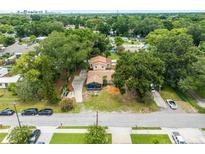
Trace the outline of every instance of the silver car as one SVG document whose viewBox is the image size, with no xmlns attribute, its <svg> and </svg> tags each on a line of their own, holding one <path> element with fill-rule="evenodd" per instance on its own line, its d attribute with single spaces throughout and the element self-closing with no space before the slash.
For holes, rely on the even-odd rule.
<svg viewBox="0 0 205 154">
<path fill-rule="evenodd" d="M 177 106 L 176 102 L 171 99 L 167 99 L 167 101 L 166 101 L 170 108 L 174 110 L 178 109 L 177 108 Z"/>
<path fill-rule="evenodd" d="M 176 144 L 186 144 L 185 140 L 184 139 L 179 133 L 180 132 L 172 132 L 172 137 Z"/>
</svg>

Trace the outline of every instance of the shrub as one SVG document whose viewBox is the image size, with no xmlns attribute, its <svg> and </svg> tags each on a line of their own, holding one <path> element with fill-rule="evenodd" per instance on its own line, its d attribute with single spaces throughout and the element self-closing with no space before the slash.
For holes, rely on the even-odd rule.
<svg viewBox="0 0 205 154">
<path fill-rule="evenodd" d="M 108 141 L 108 137 L 106 133 L 106 129 L 104 127 L 100 126 L 90 126 L 88 130 L 88 133 L 86 135 L 86 143 L 91 144 L 106 144 L 110 141 Z"/>
<path fill-rule="evenodd" d="M 7 87 L 8 91 L 10 91 L 14 94 L 12 95 L 17 95 L 16 92 L 16 84 L 15 83 L 11 83 L 10 85 L 9 83 L 8 89 Z"/>
<path fill-rule="evenodd" d="M 153 142 L 155 144 L 159 144 L 159 143 L 158 139 L 154 139 Z"/>
<path fill-rule="evenodd" d="M 32 130 L 27 126 L 22 126 L 21 128 L 17 126 L 17 127 L 14 128 L 9 135 L 9 143 L 14 144 L 27 144 L 32 134 Z"/>
<path fill-rule="evenodd" d="M 74 107 L 74 101 L 71 99 L 63 99 L 63 101 L 62 99 L 60 103 L 59 103 L 61 111 L 63 112 L 67 112 L 73 109 Z"/>
</svg>

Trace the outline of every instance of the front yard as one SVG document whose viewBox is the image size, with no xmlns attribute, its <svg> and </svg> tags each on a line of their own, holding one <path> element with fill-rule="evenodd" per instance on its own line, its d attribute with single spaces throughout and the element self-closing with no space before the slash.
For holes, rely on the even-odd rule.
<svg viewBox="0 0 205 154">
<path fill-rule="evenodd" d="M 169 135 L 155 134 L 131 134 L 132 143 L 135 144 L 171 144 L 171 142 L 168 136 Z"/>
<path fill-rule="evenodd" d="M 176 101 L 177 105 L 181 107 L 185 112 L 189 113 L 193 113 L 197 112 L 197 109 L 192 106 L 188 100 L 186 100 L 179 95 L 179 93 L 175 91 L 175 90 L 170 87 L 167 86 L 163 88 L 160 92 L 160 94 L 165 101 L 168 99 L 174 99 L 172 100 Z"/>
<path fill-rule="evenodd" d="M 134 112 L 138 112 L 142 113 L 156 111 L 159 109 L 152 99 L 151 96 L 147 96 L 144 103 L 142 102 L 138 102 L 136 99 L 129 96 L 123 95 L 120 94 L 119 91 L 115 90 L 113 87 L 109 86 L 102 90 L 96 95 L 92 93 L 87 93 L 84 104 L 86 109 L 96 110 L 103 111 L 111 112 L 116 111 L 121 111 L 125 112 L 127 111 Z"/>
<path fill-rule="evenodd" d="M 1 143 L 5 137 L 6 137 L 7 133 L 0 133 L 0 145 Z"/>
<path fill-rule="evenodd" d="M 85 138 L 85 134 L 75 133 L 55 133 L 52 138 L 50 142 L 50 144 L 86 144 Z M 112 142 L 112 138 L 110 134 L 108 134 L 109 144 L 113 143 Z"/>
</svg>

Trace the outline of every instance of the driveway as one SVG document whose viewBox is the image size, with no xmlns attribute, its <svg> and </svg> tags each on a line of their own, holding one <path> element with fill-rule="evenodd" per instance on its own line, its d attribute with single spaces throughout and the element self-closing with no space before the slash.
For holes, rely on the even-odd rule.
<svg viewBox="0 0 205 154">
<path fill-rule="evenodd" d="M 79 75 L 80 76 L 75 76 L 73 81 L 72 84 L 74 91 L 74 96 L 76 100 L 77 103 L 79 103 L 83 102 L 82 92 L 84 83 L 87 77 L 87 73 L 86 70 L 82 70 Z"/>
<path fill-rule="evenodd" d="M 167 108 L 168 107 L 164 100 L 163 99 L 160 95 L 158 91 L 154 90 L 156 91 L 152 92 L 152 95 L 154 100 L 158 107 L 163 108 Z"/>
<path fill-rule="evenodd" d="M 131 138 L 130 136 L 131 132 L 131 128 L 129 127 L 109 127 L 109 128 L 108 132 L 112 134 L 112 144 L 132 144 Z"/>
<path fill-rule="evenodd" d="M 179 132 L 180 134 L 188 144 L 205 144 L 205 135 L 201 129 L 195 128 L 165 128 L 163 129 L 167 130 L 167 132 L 171 135 L 172 132 L 175 131 Z"/>
</svg>

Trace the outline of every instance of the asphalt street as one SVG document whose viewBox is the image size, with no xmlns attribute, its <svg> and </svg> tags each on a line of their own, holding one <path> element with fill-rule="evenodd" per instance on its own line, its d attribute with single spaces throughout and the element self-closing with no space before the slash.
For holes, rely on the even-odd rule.
<svg viewBox="0 0 205 154">
<path fill-rule="evenodd" d="M 107 113 L 101 112 L 99 114 L 99 124 L 102 125 L 113 127 L 121 127 L 144 126 L 155 126 L 159 127 L 182 128 L 205 128 L 205 116 L 204 114 L 192 113 L 166 113 L 162 111 L 157 112 L 142 114 L 137 113 L 111 112 L 112 113 L 105 112 Z M 62 124 L 63 125 L 90 125 L 95 123 L 96 121 L 96 113 L 94 112 L 80 112 L 82 113 L 72 114 L 54 114 L 51 116 L 19 116 L 21 123 L 25 125 L 48 126 L 58 126 Z M 17 119 L 15 115 L 14 115 L 10 117 L 2 116 L 0 118 L 0 124 L 2 124 L 14 126 L 18 124 Z"/>
</svg>

